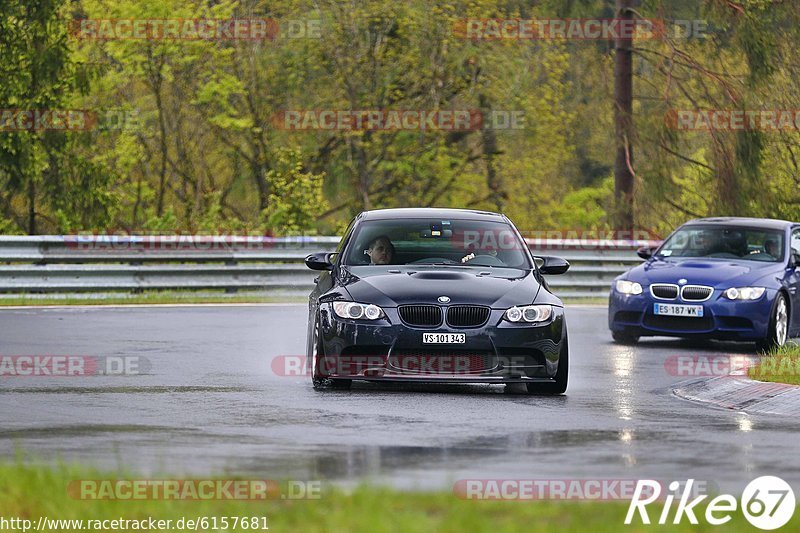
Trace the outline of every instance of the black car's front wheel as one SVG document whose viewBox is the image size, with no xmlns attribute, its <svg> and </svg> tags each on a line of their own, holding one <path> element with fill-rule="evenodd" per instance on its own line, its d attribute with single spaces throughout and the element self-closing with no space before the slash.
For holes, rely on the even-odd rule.
<svg viewBox="0 0 800 533">
<path fill-rule="evenodd" d="M 319 319 L 317 318 L 313 329 L 310 354 L 312 370 L 312 385 L 315 390 L 322 390 L 331 389 L 346 390 L 351 387 L 352 381 L 347 379 L 331 379 L 328 372 L 325 368 L 324 353 L 320 331 Z"/>
<path fill-rule="evenodd" d="M 768 352 L 774 348 L 784 346 L 788 340 L 789 320 L 789 309 L 786 297 L 783 293 L 778 293 L 775 300 L 770 318 L 767 335 L 764 339 L 757 341 L 756 345 L 759 352 Z"/>
<path fill-rule="evenodd" d="M 527 391 L 532 394 L 547 394 L 556 395 L 565 393 L 568 384 L 569 356 L 568 340 L 565 338 L 559 358 L 557 371 L 555 377 L 555 381 L 551 383 L 540 384 L 534 383 L 527 383 Z"/>
</svg>

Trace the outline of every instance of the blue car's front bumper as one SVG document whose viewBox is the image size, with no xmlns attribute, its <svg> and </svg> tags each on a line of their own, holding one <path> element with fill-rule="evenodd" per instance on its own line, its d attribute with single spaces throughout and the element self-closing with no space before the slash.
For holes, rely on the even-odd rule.
<svg viewBox="0 0 800 533">
<path fill-rule="evenodd" d="M 732 301 L 722 297 L 723 291 L 717 288 L 709 300 L 702 302 L 689 302 L 679 299 L 667 301 L 655 299 L 649 292 L 649 287 L 645 286 L 642 295 L 624 295 L 612 288 L 609 303 L 609 327 L 613 332 L 634 336 L 659 336 L 700 337 L 713 339 L 751 341 L 767 338 L 772 306 L 777 291 L 768 289 L 760 299 L 753 301 Z M 691 317 L 673 317 L 656 315 L 653 308 L 656 303 L 703 305 L 703 318 Z"/>
</svg>

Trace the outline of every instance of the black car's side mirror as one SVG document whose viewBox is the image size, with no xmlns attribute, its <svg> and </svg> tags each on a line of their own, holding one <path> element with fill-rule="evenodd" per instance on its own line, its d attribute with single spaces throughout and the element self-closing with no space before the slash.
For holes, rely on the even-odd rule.
<svg viewBox="0 0 800 533">
<path fill-rule="evenodd" d="M 563 258 L 550 256 L 538 256 L 542 263 L 539 269 L 543 274 L 550 275 L 555 275 L 564 274 L 570 267 L 569 262 Z"/>
<path fill-rule="evenodd" d="M 790 264 L 793 267 L 800 267 L 800 252 L 793 250 L 791 255 Z"/>
<path fill-rule="evenodd" d="M 637 250 L 637 255 L 642 259 L 646 260 L 651 259 L 656 249 L 657 248 L 652 247 L 642 247 Z"/>
<path fill-rule="evenodd" d="M 335 254 L 328 252 L 319 252 L 308 255 L 305 259 L 305 263 L 307 267 L 313 270 L 329 271 L 333 269 L 332 256 Z"/>
</svg>

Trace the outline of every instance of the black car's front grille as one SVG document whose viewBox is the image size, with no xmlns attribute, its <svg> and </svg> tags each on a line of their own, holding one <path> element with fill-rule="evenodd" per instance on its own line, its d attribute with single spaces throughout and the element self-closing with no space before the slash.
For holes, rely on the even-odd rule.
<svg viewBox="0 0 800 533">
<path fill-rule="evenodd" d="M 646 314 L 643 323 L 645 326 L 666 331 L 675 331 L 679 332 L 686 331 L 707 331 L 714 328 L 714 319 L 711 317 L 681 317 Z"/>
<path fill-rule="evenodd" d="M 430 305 L 408 305 L 404 306 L 400 306 L 398 310 L 400 317 L 404 323 L 414 326 L 437 326 L 441 324 L 442 320 L 442 312 L 440 306 Z"/>
<path fill-rule="evenodd" d="M 388 365 L 395 370 L 411 373 L 436 374 L 467 374 L 484 372 L 496 366 L 495 357 L 491 351 L 467 351 L 432 349 L 421 349 L 402 349 L 394 351 L 388 358 Z"/>
<path fill-rule="evenodd" d="M 488 320 L 490 309 L 486 307 L 466 305 L 452 306 L 448 308 L 446 318 L 449 325 L 455 327 L 476 327 L 484 324 Z"/>
<path fill-rule="evenodd" d="M 714 288 L 704 286 L 688 285 L 682 288 L 681 298 L 686 301 L 704 301 L 711 297 Z"/>
<path fill-rule="evenodd" d="M 678 296 L 679 290 L 677 285 L 665 284 L 653 284 L 650 288 L 652 295 L 657 298 L 662 299 L 676 299 Z"/>
</svg>

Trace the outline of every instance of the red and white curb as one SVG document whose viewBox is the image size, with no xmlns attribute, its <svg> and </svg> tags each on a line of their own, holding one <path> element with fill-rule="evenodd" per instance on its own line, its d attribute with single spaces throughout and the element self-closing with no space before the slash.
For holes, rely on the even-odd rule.
<svg viewBox="0 0 800 533">
<path fill-rule="evenodd" d="M 672 388 L 672 394 L 687 400 L 725 409 L 757 414 L 800 415 L 800 386 L 777 383 L 756 381 L 743 376 L 727 375 L 693 380 L 680 383 Z"/>
</svg>

